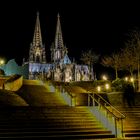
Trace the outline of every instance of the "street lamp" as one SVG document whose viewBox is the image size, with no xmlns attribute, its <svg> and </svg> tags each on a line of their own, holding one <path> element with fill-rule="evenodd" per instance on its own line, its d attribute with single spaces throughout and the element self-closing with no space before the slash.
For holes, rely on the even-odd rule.
<svg viewBox="0 0 140 140">
<path fill-rule="evenodd" d="M 2 59 L 0 59 L 0 65 L 3 65 L 4 64 L 4 60 Z"/>
<path fill-rule="evenodd" d="M 132 76 L 130 79 L 130 82 L 134 82 L 134 78 Z"/>
<path fill-rule="evenodd" d="M 101 91 L 101 87 L 99 86 L 97 86 L 97 91 L 100 92 Z"/>
<path fill-rule="evenodd" d="M 109 90 L 110 86 L 109 84 L 105 84 L 106 91 L 107 90 Z"/>
<path fill-rule="evenodd" d="M 125 77 L 125 81 L 128 81 L 128 77 Z"/>
<path fill-rule="evenodd" d="M 106 75 L 103 75 L 102 79 L 104 80 L 108 80 L 107 79 Z"/>
</svg>

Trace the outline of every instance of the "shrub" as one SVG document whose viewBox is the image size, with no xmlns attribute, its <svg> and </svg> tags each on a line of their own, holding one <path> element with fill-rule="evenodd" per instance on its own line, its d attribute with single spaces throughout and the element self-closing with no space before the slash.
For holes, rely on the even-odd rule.
<svg viewBox="0 0 140 140">
<path fill-rule="evenodd" d="M 124 91 L 125 81 L 123 79 L 117 78 L 116 80 L 112 81 L 112 90 L 115 91 Z"/>
</svg>

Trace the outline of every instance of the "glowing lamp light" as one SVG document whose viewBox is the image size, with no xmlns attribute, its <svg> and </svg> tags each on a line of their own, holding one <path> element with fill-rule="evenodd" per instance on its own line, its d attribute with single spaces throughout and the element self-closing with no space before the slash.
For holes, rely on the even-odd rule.
<svg viewBox="0 0 140 140">
<path fill-rule="evenodd" d="M 128 81 L 128 77 L 125 77 L 125 81 Z"/>
<path fill-rule="evenodd" d="M 99 92 L 101 91 L 101 87 L 99 85 L 97 88 L 98 93 Z"/>
<path fill-rule="evenodd" d="M 107 80 L 107 78 L 104 74 L 102 78 L 103 80 Z"/>
<path fill-rule="evenodd" d="M 132 76 L 130 79 L 130 82 L 134 82 L 134 78 Z"/>
<path fill-rule="evenodd" d="M 105 84 L 105 88 L 108 90 L 110 87 L 110 85 L 109 84 Z"/>
<path fill-rule="evenodd" d="M 4 64 L 4 60 L 0 60 L 0 65 L 3 65 Z"/>
</svg>

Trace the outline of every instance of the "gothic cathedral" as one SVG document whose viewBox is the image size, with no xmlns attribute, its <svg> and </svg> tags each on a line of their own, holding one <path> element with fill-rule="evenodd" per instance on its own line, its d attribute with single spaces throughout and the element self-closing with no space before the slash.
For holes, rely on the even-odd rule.
<svg viewBox="0 0 140 140">
<path fill-rule="evenodd" d="M 29 79 L 36 79 L 45 80 L 50 79 L 50 80 L 67 82 L 74 81 L 85 81 L 94 80 L 89 78 L 94 74 L 92 72 L 91 74 L 87 65 L 80 65 L 75 63 L 70 60 L 68 56 L 68 52 L 66 46 L 64 46 L 63 38 L 62 33 L 60 19 L 60 17 L 58 13 L 57 20 L 56 29 L 55 38 L 50 49 L 51 51 L 51 61 L 49 64 L 46 60 L 46 56 L 45 47 L 43 44 L 42 40 L 40 22 L 39 17 L 39 13 L 37 13 L 37 17 L 35 27 L 34 33 L 33 40 L 30 46 L 29 55 Z"/>
</svg>

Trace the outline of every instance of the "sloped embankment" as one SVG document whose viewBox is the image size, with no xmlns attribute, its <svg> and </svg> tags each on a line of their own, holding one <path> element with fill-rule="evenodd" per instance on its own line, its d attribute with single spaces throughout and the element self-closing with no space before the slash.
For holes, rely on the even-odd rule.
<svg viewBox="0 0 140 140">
<path fill-rule="evenodd" d="M 0 106 L 28 106 L 28 105 L 24 99 L 23 99 L 18 95 L 11 91 L 4 90 L 0 90 Z"/>
</svg>

